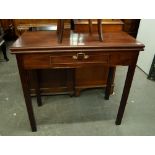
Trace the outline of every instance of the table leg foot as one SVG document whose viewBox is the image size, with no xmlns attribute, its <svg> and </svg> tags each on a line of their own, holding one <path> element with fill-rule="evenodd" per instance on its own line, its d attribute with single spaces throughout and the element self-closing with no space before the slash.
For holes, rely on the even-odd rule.
<svg viewBox="0 0 155 155">
<path fill-rule="evenodd" d="M 74 97 L 75 95 L 74 91 L 73 93 L 70 94 L 70 97 Z"/>
<path fill-rule="evenodd" d="M 105 100 L 109 100 L 109 96 L 107 97 L 106 95 L 104 98 Z"/>
<path fill-rule="evenodd" d="M 31 128 L 32 132 L 36 132 L 37 130 L 37 128 L 33 128 L 32 130 Z"/>
<path fill-rule="evenodd" d="M 121 122 L 117 121 L 116 120 L 115 125 L 121 125 Z"/>
</svg>

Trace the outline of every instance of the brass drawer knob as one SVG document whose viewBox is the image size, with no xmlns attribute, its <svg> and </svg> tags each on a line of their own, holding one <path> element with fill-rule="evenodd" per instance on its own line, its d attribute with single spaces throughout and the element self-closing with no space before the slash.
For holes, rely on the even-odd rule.
<svg viewBox="0 0 155 155">
<path fill-rule="evenodd" d="M 90 56 L 85 54 L 85 53 L 79 52 L 81 53 L 77 53 L 77 54 L 72 56 L 72 58 L 76 60 L 79 59 L 79 60 L 84 59 L 88 59 L 89 57 Z"/>
<path fill-rule="evenodd" d="M 89 55 L 84 55 L 84 59 L 88 59 L 89 57 Z"/>
</svg>

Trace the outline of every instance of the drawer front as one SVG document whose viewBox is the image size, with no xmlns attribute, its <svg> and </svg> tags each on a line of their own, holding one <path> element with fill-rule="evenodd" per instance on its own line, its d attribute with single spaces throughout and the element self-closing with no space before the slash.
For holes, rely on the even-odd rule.
<svg viewBox="0 0 155 155">
<path fill-rule="evenodd" d="M 80 53 L 66 54 L 55 55 L 53 54 L 28 54 L 23 56 L 23 62 L 24 68 L 28 69 L 47 68 L 70 68 L 83 66 L 87 65 L 101 64 L 105 64 L 105 65 L 109 63 L 109 55 L 107 54 L 90 54 L 84 53 L 78 52 Z"/>
<path fill-rule="evenodd" d="M 72 67 L 76 67 L 88 65 L 101 64 L 108 64 L 109 60 L 109 56 L 107 55 L 101 55 L 100 53 L 100 55 L 80 53 L 76 53 L 76 54 L 69 55 L 65 55 L 60 57 L 61 56 L 51 56 L 50 58 L 51 66 L 56 67 L 56 66 L 60 67 L 65 66 Z"/>
</svg>

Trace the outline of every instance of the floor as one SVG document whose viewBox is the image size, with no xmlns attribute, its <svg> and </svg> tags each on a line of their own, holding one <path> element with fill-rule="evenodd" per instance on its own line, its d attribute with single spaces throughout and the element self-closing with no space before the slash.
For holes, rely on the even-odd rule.
<svg viewBox="0 0 155 155">
<path fill-rule="evenodd" d="M 37 107 L 36 99 L 33 97 L 33 105 L 37 123 L 38 125 L 38 132 L 31 132 L 25 105 L 18 71 L 15 56 L 10 54 L 10 52 L 8 49 L 8 54 L 10 61 L 6 62 L 2 60 L 2 56 L 0 51 L 0 135 L 42 135 L 49 135 L 53 136 L 66 135 L 66 136 L 73 135 L 77 136 L 80 135 L 84 136 L 93 135 L 99 136 L 103 135 L 108 136 L 141 135 L 155 135 L 155 82 L 148 80 L 146 75 L 137 67 L 136 70 L 128 102 L 122 123 L 119 127 L 115 125 L 115 121 L 123 87 L 124 82 L 127 69 L 126 67 L 118 67 L 116 72 L 115 87 L 114 94 L 111 96 L 109 101 L 104 100 L 104 89 L 94 89 L 86 90 L 81 93 L 80 97 L 72 97 L 65 95 L 47 96 L 43 97 L 43 101 L 44 105 L 41 107 Z"/>
</svg>

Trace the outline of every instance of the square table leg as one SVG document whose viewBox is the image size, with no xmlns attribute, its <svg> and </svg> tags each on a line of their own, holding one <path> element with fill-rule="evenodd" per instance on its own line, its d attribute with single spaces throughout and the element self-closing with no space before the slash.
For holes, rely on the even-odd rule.
<svg viewBox="0 0 155 155">
<path fill-rule="evenodd" d="M 128 70 L 125 83 L 123 91 L 121 100 L 117 116 L 115 124 L 118 125 L 120 125 L 122 120 L 126 105 L 127 101 L 131 86 L 135 70 L 136 66 L 136 64 L 132 65 L 131 64 L 128 68 Z"/>
<path fill-rule="evenodd" d="M 17 55 L 16 58 L 17 58 L 17 62 L 20 76 L 21 80 L 21 82 L 23 90 L 25 101 L 27 110 L 30 123 L 32 131 L 35 132 L 33 131 L 37 131 L 37 128 L 35 119 L 33 110 L 31 98 L 30 93 L 29 84 L 28 71 L 23 69 L 22 66 L 22 59 L 21 57 Z"/>
</svg>

